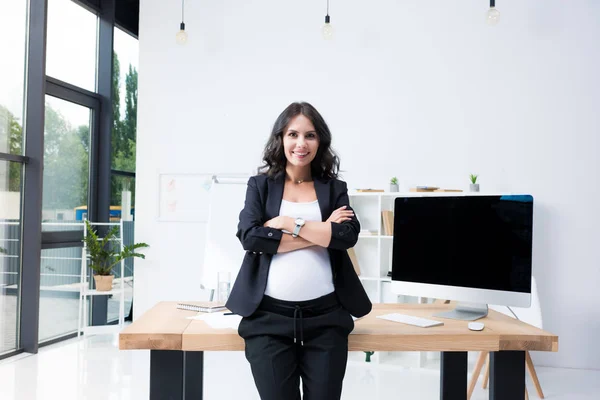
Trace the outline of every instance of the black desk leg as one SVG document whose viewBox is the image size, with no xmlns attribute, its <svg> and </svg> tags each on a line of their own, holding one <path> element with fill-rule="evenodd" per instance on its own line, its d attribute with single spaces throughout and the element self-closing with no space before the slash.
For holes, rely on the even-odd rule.
<svg viewBox="0 0 600 400">
<path fill-rule="evenodd" d="M 440 400 L 466 400 L 467 394 L 467 370 L 468 352 L 441 352 L 440 377 Z"/>
<path fill-rule="evenodd" d="M 500 352 L 490 352 L 490 400 L 511 400 L 524 399 L 525 395 L 525 366 L 526 364 L 524 351 L 500 351 Z"/>
<path fill-rule="evenodd" d="M 165 350 L 151 350 L 150 363 L 150 400 L 202 400 L 203 396 L 203 352 L 189 352 Z"/>
</svg>

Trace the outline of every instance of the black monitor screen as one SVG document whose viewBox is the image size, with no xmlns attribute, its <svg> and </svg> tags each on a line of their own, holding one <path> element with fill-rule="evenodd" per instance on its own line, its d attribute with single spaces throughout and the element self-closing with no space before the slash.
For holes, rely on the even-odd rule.
<svg viewBox="0 0 600 400">
<path fill-rule="evenodd" d="M 532 254 L 533 198 L 529 195 L 505 196 L 477 196 L 421 197 L 400 197 L 395 199 L 392 274 L 392 280 L 442 285 L 530 293 L 531 288 Z"/>
</svg>

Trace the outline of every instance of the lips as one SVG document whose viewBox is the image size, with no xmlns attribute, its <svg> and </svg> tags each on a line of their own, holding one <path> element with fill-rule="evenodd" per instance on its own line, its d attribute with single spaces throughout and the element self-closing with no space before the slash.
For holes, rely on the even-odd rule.
<svg viewBox="0 0 600 400">
<path fill-rule="evenodd" d="M 297 152 L 293 151 L 292 154 L 296 157 L 300 159 L 302 159 L 306 158 L 309 154 L 309 152 Z"/>
</svg>

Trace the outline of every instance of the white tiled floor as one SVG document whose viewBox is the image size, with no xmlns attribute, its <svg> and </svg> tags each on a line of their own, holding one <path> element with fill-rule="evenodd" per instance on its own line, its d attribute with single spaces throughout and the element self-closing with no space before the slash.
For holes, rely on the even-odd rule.
<svg viewBox="0 0 600 400">
<path fill-rule="evenodd" d="M 149 351 L 118 351 L 117 336 L 105 336 L 76 339 L 44 348 L 36 355 L 23 354 L 0 362 L 0 399 L 37 400 L 55 399 L 74 400 L 148 399 Z M 439 373 L 435 361 L 431 361 L 426 368 L 413 368 L 391 367 L 358 361 L 351 361 L 348 366 L 342 399 L 349 400 L 407 399 L 412 400 L 439 399 Z M 242 352 L 213 352 L 205 354 L 205 400 L 258 400 L 249 367 Z M 598 400 L 600 391 L 600 371 L 548 368 L 537 367 L 538 373 L 547 399 L 562 400 Z M 488 398 L 488 392 L 483 390 L 479 384 L 472 399 L 481 400 Z M 529 380 L 530 398 L 537 399 L 533 386 Z M 359 360 L 363 356 L 359 353 L 353 355 L 352 359 Z"/>
<path fill-rule="evenodd" d="M 39 337 L 42 341 L 77 331 L 79 304 L 78 297 L 62 297 L 42 296 L 40 299 L 40 318 Z M 0 353 L 13 350 L 15 346 L 17 334 L 18 312 L 17 313 L 19 301 L 17 296 L 3 294 L 0 289 Z M 119 300 L 118 296 L 112 296 L 108 301 L 108 321 L 119 319 Z M 125 316 L 129 314 L 133 292 L 133 287 L 127 284 L 125 292 Z"/>
</svg>

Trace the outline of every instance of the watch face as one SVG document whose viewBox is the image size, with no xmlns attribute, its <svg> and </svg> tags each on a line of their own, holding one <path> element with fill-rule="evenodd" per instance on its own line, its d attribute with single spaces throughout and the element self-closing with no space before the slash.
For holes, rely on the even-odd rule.
<svg viewBox="0 0 600 400">
<path fill-rule="evenodd" d="M 298 218 L 295 220 L 295 224 L 301 226 L 303 226 L 305 222 L 302 218 Z"/>
</svg>

